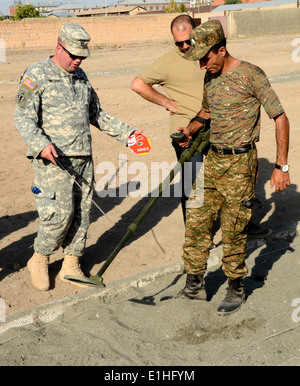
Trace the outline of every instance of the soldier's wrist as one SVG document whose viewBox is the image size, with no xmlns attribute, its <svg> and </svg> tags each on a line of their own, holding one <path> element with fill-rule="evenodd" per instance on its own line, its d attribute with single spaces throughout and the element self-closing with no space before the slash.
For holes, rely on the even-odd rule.
<svg viewBox="0 0 300 386">
<path fill-rule="evenodd" d="M 195 116 L 195 117 L 191 119 L 190 123 L 194 122 L 195 121 L 202 123 L 204 125 L 208 123 L 209 121 L 209 119 L 205 119 L 205 118 L 199 116 Z"/>
</svg>

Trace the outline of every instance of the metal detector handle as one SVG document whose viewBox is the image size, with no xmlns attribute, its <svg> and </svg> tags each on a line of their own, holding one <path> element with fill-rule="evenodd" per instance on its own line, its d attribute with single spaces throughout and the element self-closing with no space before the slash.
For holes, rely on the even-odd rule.
<svg viewBox="0 0 300 386">
<path fill-rule="evenodd" d="M 176 132 L 170 135 L 170 137 L 176 142 L 180 142 L 184 141 L 187 137 L 185 133 L 181 132 Z"/>
</svg>

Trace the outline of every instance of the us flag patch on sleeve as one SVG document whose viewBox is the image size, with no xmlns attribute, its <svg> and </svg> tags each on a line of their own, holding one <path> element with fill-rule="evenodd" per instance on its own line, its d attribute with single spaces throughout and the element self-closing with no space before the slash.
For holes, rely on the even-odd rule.
<svg viewBox="0 0 300 386">
<path fill-rule="evenodd" d="M 28 78 L 26 78 L 23 82 L 23 84 L 31 90 L 32 90 L 38 85 L 32 81 Z"/>
</svg>

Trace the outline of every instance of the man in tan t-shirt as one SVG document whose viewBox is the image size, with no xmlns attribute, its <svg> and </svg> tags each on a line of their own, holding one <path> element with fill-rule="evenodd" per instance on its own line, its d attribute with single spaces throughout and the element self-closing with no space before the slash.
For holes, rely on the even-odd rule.
<svg viewBox="0 0 300 386">
<path fill-rule="evenodd" d="M 191 119 L 195 117 L 201 105 L 202 101 L 204 74 L 201 70 L 197 61 L 186 61 L 183 57 L 190 47 L 189 33 L 195 28 L 194 20 L 187 15 L 181 15 L 172 20 L 171 29 L 176 47 L 158 59 L 149 67 L 140 73 L 132 82 L 131 89 L 146 99 L 161 106 L 165 107 L 170 114 L 170 134 L 174 133 L 180 127 L 187 127 Z M 168 95 L 166 96 L 154 89 L 152 85 L 160 85 Z"/>
<path fill-rule="evenodd" d="M 179 15 L 171 22 L 171 30 L 175 43 L 176 47 L 158 59 L 149 67 L 140 73 L 133 81 L 130 88 L 147 100 L 158 105 L 165 107 L 170 114 L 170 134 L 177 132 L 178 128 L 187 127 L 192 119 L 196 116 L 201 107 L 204 76 L 204 71 L 201 71 L 198 62 L 189 62 L 183 58 L 191 45 L 189 38 L 189 34 L 195 27 L 195 22 L 189 15 Z M 203 160 L 203 155 L 201 153 L 191 158 L 192 168 L 192 182 L 196 178 L 197 172 Z M 188 186 L 184 190 L 184 177 L 182 174 L 182 206 L 184 218 L 187 198 L 184 193 L 190 190 Z M 179 159 L 184 149 L 177 142 L 173 141 L 172 144 Z M 152 85 L 161 85 L 166 93 L 167 96 L 155 90 Z M 194 120 L 193 125 L 195 132 L 202 126 L 200 122 Z"/>
</svg>

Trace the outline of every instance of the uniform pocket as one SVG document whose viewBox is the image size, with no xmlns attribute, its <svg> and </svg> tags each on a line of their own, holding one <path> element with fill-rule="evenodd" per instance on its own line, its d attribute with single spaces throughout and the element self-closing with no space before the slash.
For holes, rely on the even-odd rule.
<svg viewBox="0 0 300 386">
<path fill-rule="evenodd" d="M 41 187 L 38 185 L 34 185 L 31 189 L 34 196 L 35 204 L 41 221 L 46 222 L 53 224 L 59 223 L 61 219 L 61 212 L 58 203 L 56 199 L 56 191 Z"/>
<path fill-rule="evenodd" d="M 252 209 L 248 208 L 247 208 L 242 204 L 240 204 L 239 210 L 236 221 L 235 227 L 235 231 L 242 234 L 245 228 L 248 224 L 251 218 L 253 212 Z"/>
</svg>

